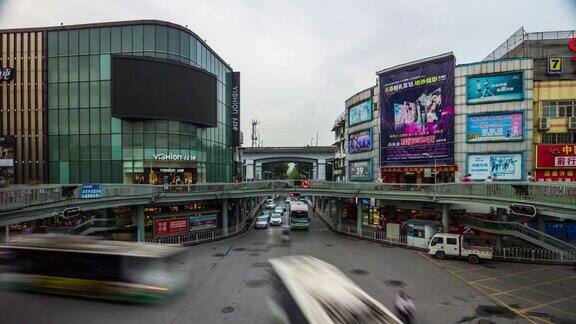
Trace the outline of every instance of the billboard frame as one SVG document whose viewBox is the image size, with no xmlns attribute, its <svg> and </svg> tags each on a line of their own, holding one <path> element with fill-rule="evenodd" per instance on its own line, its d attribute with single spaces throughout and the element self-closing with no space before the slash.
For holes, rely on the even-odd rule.
<svg viewBox="0 0 576 324">
<path fill-rule="evenodd" d="M 496 179 L 496 181 L 503 181 L 512 182 L 525 181 L 525 172 L 526 168 L 525 163 L 525 152 L 521 151 L 494 151 L 496 152 L 474 153 L 466 153 L 466 159 L 465 166 L 466 174 L 471 174 L 469 171 L 469 155 L 494 155 L 515 154 L 519 154 L 521 157 L 521 164 L 520 171 L 521 175 L 520 179 Z M 481 182 L 486 179 L 477 180 L 473 179 L 472 181 Z"/>
<path fill-rule="evenodd" d="M 374 148 L 374 132 L 372 131 L 372 127 L 369 127 L 364 129 L 355 131 L 348 134 L 348 153 L 351 154 L 363 153 L 372 151 Z M 355 151 L 354 152 L 350 151 L 350 136 L 366 131 L 368 131 L 370 136 L 370 148 L 365 150 Z"/>
<path fill-rule="evenodd" d="M 373 158 L 366 158 L 368 159 L 349 160 L 347 165 L 348 177 L 348 181 L 356 181 L 369 182 L 373 181 L 374 177 L 374 175 Z M 364 161 L 368 161 L 369 165 L 370 175 L 369 180 L 368 178 L 362 179 L 352 179 L 350 176 L 350 171 L 351 169 L 350 164 L 356 162 L 362 162 Z"/>
<path fill-rule="evenodd" d="M 350 127 L 363 124 L 371 121 L 374 119 L 373 102 L 372 97 L 369 98 L 346 108 L 346 118 L 348 123 L 348 127 Z M 362 104 L 367 103 L 365 102 L 370 102 L 370 118 L 364 121 L 362 121 L 352 124 L 350 122 L 350 110 L 355 107 L 359 106 Z"/>
<path fill-rule="evenodd" d="M 497 103 L 502 102 L 506 102 L 523 101 L 526 99 L 525 92 L 526 91 L 524 82 L 525 82 L 525 70 L 515 70 L 513 71 L 499 72 L 493 73 L 477 74 L 471 75 L 467 75 L 465 83 L 466 94 L 465 96 L 466 100 L 465 105 L 477 105 Z M 491 100 L 480 102 L 470 102 L 468 90 L 468 84 L 471 78 L 486 76 L 487 77 L 491 77 L 501 75 L 515 74 L 518 73 L 522 75 L 521 90 L 521 97 L 516 99 L 501 99 Z"/>
<path fill-rule="evenodd" d="M 466 143 L 470 144 L 487 143 L 501 143 L 518 142 L 522 142 L 526 140 L 525 113 L 523 110 L 515 110 L 513 111 L 502 111 L 494 112 L 474 113 L 466 115 L 466 134 L 465 132 L 466 139 Z M 470 141 L 468 138 L 468 130 L 469 132 L 468 123 L 469 117 L 472 116 L 501 115 L 517 114 L 518 113 L 522 114 L 522 134 L 520 139 L 506 140 L 493 140 L 495 141 L 488 140 Z"/>
</svg>

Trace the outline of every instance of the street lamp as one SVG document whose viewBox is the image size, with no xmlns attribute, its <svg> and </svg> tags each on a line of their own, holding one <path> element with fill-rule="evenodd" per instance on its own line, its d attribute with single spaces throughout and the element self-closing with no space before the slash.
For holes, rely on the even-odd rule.
<svg viewBox="0 0 576 324">
<path fill-rule="evenodd" d="M 434 184 L 436 184 L 437 170 L 436 162 L 436 158 L 434 155 L 433 159 L 434 163 L 434 173 L 433 171 L 434 177 L 433 177 L 434 179 Z M 426 157 L 430 157 L 430 154 L 426 152 L 422 154 L 422 155 Z"/>
</svg>

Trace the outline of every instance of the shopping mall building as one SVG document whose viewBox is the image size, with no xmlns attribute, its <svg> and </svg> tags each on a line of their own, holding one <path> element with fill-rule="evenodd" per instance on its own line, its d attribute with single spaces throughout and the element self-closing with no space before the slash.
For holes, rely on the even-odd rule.
<svg viewBox="0 0 576 324">
<path fill-rule="evenodd" d="M 0 30 L 0 96 L 2 120 L 0 124 L 0 173 L 2 183 L 165 183 L 230 182 L 233 177 L 234 148 L 239 145 L 239 75 L 195 33 L 184 27 L 167 22 L 151 20 L 141 20 L 51 27 Z"/>
</svg>

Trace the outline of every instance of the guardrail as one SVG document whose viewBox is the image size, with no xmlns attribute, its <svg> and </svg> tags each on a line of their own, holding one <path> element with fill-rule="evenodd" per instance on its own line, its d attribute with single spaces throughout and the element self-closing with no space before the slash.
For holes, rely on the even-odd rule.
<svg viewBox="0 0 576 324">
<path fill-rule="evenodd" d="M 572 250 L 562 250 L 557 252 L 543 249 L 509 247 L 495 246 L 493 249 L 493 259 L 501 261 L 528 263 L 536 263 L 562 265 L 574 265 L 576 262 L 576 251 Z M 424 249 L 407 245 L 407 237 L 402 235 L 390 237 L 384 232 L 374 228 L 362 227 L 361 233 L 357 233 L 356 226 L 342 226 L 333 219 L 325 214 L 319 207 L 315 207 L 314 212 L 326 227 L 332 231 L 344 235 L 374 242 L 388 244 L 421 251 L 428 251 Z"/>
<path fill-rule="evenodd" d="M 223 228 L 216 228 L 214 229 L 188 233 L 174 236 L 153 238 L 147 239 L 146 242 L 171 244 L 194 245 L 229 238 L 241 234 L 250 230 L 253 225 L 257 215 L 264 203 L 262 200 L 248 215 L 241 223 L 233 226 L 229 226 L 227 234 L 226 235 Z"/>
<path fill-rule="evenodd" d="M 102 199 L 118 197 L 117 198 L 145 197 L 158 198 L 190 194 L 206 194 L 213 193 L 219 195 L 224 195 L 228 193 L 237 193 L 259 191 L 261 195 L 267 195 L 269 191 L 277 189 L 295 189 L 301 192 L 319 193 L 318 191 L 330 191 L 334 194 L 381 195 L 388 192 L 397 195 L 416 196 L 423 197 L 430 201 L 436 201 L 442 198 L 461 199 L 472 198 L 488 200 L 500 200 L 540 204 L 554 204 L 576 209 L 576 184 L 568 183 L 535 183 L 521 182 L 515 183 L 503 182 L 481 183 L 414 184 L 398 184 L 343 182 L 312 181 L 310 188 L 305 189 L 294 185 L 294 181 L 257 181 L 255 182 L 199 184 L 189 185 L 147 185 L 125 184 L 102 184 Z M 0 189 L 0 210 L 8 211 L 31 206 L 77 200 L 81 200 L 79 185 L 41 185 L 39 186 L 16 186 Z"/>
<path fill-rule="evenodd" d="M 326 227 L 327 227 L 332 231 L 340 234 L 382 243 L 407 247 L 407 237 L 403 235 L 387 235 L 387 233 L 373 228 L 366 227 L 362 227 L 361 233 L 358 233 L 356 226 L 351 226 L 339 224 L 333 219 L 329 217 L 319 208 L 315 206 L 314 212 Z"/>
<path fill-rule="evenodd" d="M 511 236 L 515 236 L 514 232 L 537 241 L 544 243 L 544 244 L 560 251 L 565 250 L 567 251 L 576 250 L 576 247 L 570 244 L 545 233 L 531 228 L 516 222 L 499 221 L 491 220 L 486 220 L 470 216 L 465 216 L 463 219 L 467 225 L 489 231 L 491 230 L 510 233 Z"/>
</svg>

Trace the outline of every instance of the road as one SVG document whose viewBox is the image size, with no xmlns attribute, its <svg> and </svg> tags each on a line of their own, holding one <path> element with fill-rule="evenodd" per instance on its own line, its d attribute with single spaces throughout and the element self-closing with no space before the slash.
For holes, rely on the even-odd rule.
<svg viewBox="0 0 576 324">
<path fill-rule="evenodd" d="M 7 323 L 230 323 L 267 323 L 266 297 L 269 290 L 268 259 L 285 255 L 311 255 L 336 265 L 361 287 L 385 305 L 391 307 L 394 297 L 401 288 L 412 297 L 417 308 L 417 323 L 519 323 L 527 321 L 512 312 L 497 305 L 482 292 L 419 252 L 342 237 L 327 230 L 314 218 L 309 232 L 293 232 L 290 246 L 281 244 L 278 226 L 263 230 L 254 230 L 242 236 L 227 240 L 191 247 L 181 262 L 181 268 L 189 273 L 189 285 L 182 295 L 163 305 L 149 306 L 114 303 L 95 300 L 4 291 L 0 292 L 0 322 Z M 465 265 L 456 259 L 450 261 Z"/>
</svg>

